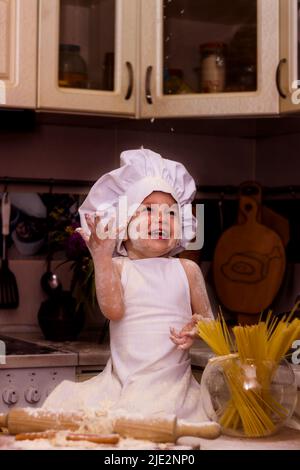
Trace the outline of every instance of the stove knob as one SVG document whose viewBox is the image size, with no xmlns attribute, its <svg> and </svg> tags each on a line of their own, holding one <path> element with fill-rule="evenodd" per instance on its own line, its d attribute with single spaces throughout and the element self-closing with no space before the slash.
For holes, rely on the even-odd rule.
<svg viewBox="0 0 300 470">
<path fill-rule="evenodd" d="M 31 387 L 25 391 L 25 399 L 28 403 L 33 404 L 39 402 L 39 401 L 41 397 L 40 393 L 37 388 Z"/>
<path fill-rule="evenodd" d="M 18 394 L 15 389 L 9 388 L 11 389 L 5 389 L 3 392 L 2 397 L 5 404 L 10 405 L 17 403 L 19 396 L 18 398 Z"/>
</svg>

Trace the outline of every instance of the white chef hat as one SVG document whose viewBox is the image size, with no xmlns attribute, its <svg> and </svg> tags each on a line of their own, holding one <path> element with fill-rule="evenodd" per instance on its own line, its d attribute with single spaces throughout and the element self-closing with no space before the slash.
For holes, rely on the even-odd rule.
<svg viewBox="0 0 300 470">
<path fill-rule="evenodd" d="M 161 191 L 171 194 L 179 206 L 180 216 L 182 223 L 182 238 L 178 241 L 177 246 L 168 254 L 173 255 L 184 250 L 190 241 L 196 236 L 196 219 L 193 215 L 191 205 L 196 192 L 196 188 L 194 180 L 181 163 L 163 158 L 158 154 L 148 149 L 129 150 L 122 152 L 120 158 L 120 168 L 103 175 L 92 187 L 87 197 L 79 209 L 81 224 L 84 230 L 89 233 L 84 214 L 94 215 L 95 213 L 106 214 L 100 218 L 105 225 L 110 218 L 118 212 L 122 196 L 126 196 L 126 201 L 128 210 L 127 215 L 131 217 L 144 199 L 154 191 Z M 115 255 L 128 255 L 121 238 L 116 247 Z"/>
</svg>

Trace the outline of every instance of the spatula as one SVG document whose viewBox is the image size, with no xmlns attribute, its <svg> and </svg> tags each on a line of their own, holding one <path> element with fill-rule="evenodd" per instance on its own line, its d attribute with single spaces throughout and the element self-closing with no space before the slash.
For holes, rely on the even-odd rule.
<svg viewBox="0 0 300 470">
<path fill-rule="evenodd" d="M 19 296 L 17 284 L 15 276 L 12 271 L 10 271 L 8 262 L 7 253 L 7 247 L 6 240 L 9 233 L 10 211 L 11 207 L 9 197 L 7 192 L 4 192 L 2 199 L 2 227 L 3 249 L 1 265 L 0 272 L 0 309 L 14 309 L 18 307 L 19 303 Z"/>
</svg>

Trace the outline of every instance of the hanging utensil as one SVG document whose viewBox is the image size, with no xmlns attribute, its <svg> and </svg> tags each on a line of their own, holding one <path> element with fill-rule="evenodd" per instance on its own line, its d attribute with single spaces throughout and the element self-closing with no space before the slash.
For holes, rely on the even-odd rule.
<svg viewBox="0 0 300 470">
<path fill-rule="evenodd" d="M 42 287 L 44 291 L 48 296 L 59 295 L 62 291 L 62 285 L 60 280 L 57 275 L 51 271 L 51 267 L 52 255 L 53 254 L 49 253 L 47 261 L 47 268 L 46 272 L 42 275 L 40 282 Z"/>
<path fill-rule="evenodd" d="M 50 243 L 50 231 L 51 229 L 49 219 L 49 210 L 47 206 L 47 265 L 46 272 L 42 276 L 40 282 L 42 288 L 45 293 L 50 297 L 55 296 L 59 296 L 62 291 L 62 286 L 61 282 L 56 273 L 52 272 L 51 268 L 51 264 L 53 259 L 53 250 Z M 53 185 L 51 182 L 49 189 L 49 196 L 53 197 L 52 196 L 53 192 Z"/>
<path fill-rule="evenodd" d="M 7 254 L 7 237 L 9 234 L 9 230 L 10 214 L 11 206 L 8 193 L 4 191 L 2 199 L 2 227 L 3 249 L 1 266 L 0 271 L 0 309 L 16 309 L 19 304 L 19 296 L 17 284 L 15 276 L 11 270 L 10 272 Z"/>
</svg>

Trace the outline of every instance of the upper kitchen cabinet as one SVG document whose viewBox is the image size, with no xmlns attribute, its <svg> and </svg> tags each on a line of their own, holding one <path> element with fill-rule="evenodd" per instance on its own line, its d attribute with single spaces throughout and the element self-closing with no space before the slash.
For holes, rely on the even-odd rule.
<svg viewBox="0 0 300 470">
<path fill-rule="evenodd" d="M 38 107 L 42 109 L 123 115 L 136 115 L 137 30 L 138 0 L 40 0 L 39 37 L 39 66 Z"/>
<path fill-rule="evenodd" d="M 37 41 L 37 27 L 38 23 L 37 18 L 38 5 L 37 0 L 0 0 L 0 107 L 32 108 L 36 108 L 36 91 L 37 83 L 36 79 Z"/>
<path fill-rule="evenodd" d="M 39 0 L 38 93 L 38 109 L 68 112 L 129 116 L 141 118 L 163 117 L 240 116 L 277 115 L 281 112 L 299 111 L 300 101 L 299 29 L 299 0 L 44 0 Z M 4 85 L 0 88 L 2 102 L 22 104 L 21 98 L 28 101 L 24 106 L 33 106 L 36 71 L 36 20 L 37 0 L 0 0 L 0 16 L 1 20 L 0 71 Z"/>
<path fill-rule="evenodd" d="M 280 60 L 277 75 L 277 79 L 280 96 L 280 111 L 285 112 L 294 112 L 300 110 L 300 0 L 280 0 L 280 29 L 281 33 L 280 52 Z"/>
<path fill-rule="evenodd" d="M 279 4 L 277 0 L 141 0 L 141 28 L 140 117 L 217 116 L 279 114 L 279 98 L 275 79 L 279 58 Z"/>
</svg>

